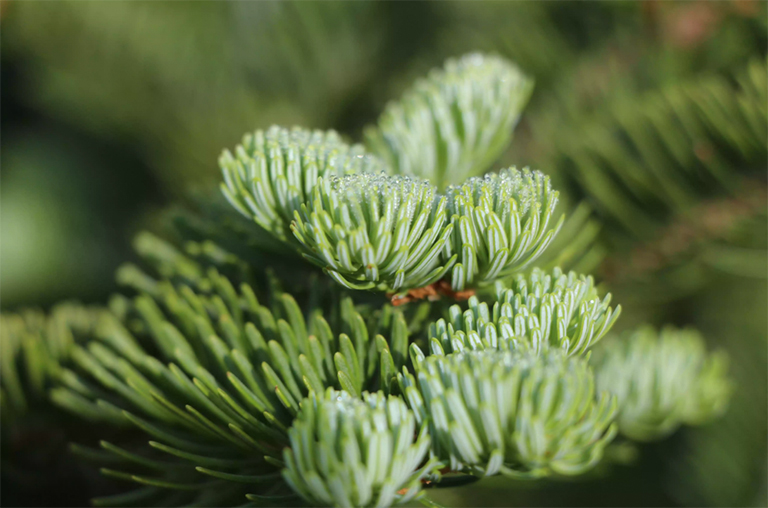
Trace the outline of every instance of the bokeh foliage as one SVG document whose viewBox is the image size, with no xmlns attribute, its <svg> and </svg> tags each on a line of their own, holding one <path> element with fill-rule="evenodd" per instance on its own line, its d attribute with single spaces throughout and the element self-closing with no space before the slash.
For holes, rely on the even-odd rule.
<svg viewBox="0 0 768 508">
<path fill-rule="evenodd" d="M 585 222 L 594 225 L 593 247 L 582 261 L 604 282 L 624 309 L 616 327 L 628 328 L 642 322 L 699 326 L 710 344 L 729 351 L 738 388 L 730 412 L 710 427 L 685 431 L 651 448 L 634 466 L 618 466 L 599 488 L 550 482 L 503 491 L 490 479 L 456 494 L 468 504 L 618 504 L 618 491 L 631 492 L 649 504 L 764 505 L 766 438 L 766 194 L 765 161 L 766 3 L 750 0 L 734 2 L 492 2 L 398 3 L 298 2 L 165 3 L 123 2 L 2 2 L 3 63 L 15 71 L 3 74 L 3 137 L 19 141 L 3 150 L 3 305 L 50 304 L 53 293 L 96 299 L 114 289 L 108 274 L 127 256 L 128 233 L 108 233 L 117 216 L 122 229 L 130 229 L 151 203 L 183 198 L 190 188 L 204 188 L 219 177 L 215 161 L 223 146 L 234 146 L 244 133 L 276 123 L 335 129 L 356 140 L 387 102 L 400 96 L 414 79 L 450 56 L 473 50 L 496 52 L 516 64 L 537 83 L 510 148 L 499 158 L 503 165 L 530 165 L 548 174 L 561 194 L 561 206 L 570 211 L 578 205 Z M 130 190 L 132 199 L 91 199 L 117 186 Z M 40 148 L 74 130 L 54 153 Z M 29 266 L 47 268 L 48 277 L 22 278 L 13 274 L 36 274 Z M 141 221 L 159 229 L 163 222 L 151 213 Z M 88 246 L 78 255 L 61 258 L 74 247 Z M 102 274 L 68 280 L 66 273 Z"/>
</svg>

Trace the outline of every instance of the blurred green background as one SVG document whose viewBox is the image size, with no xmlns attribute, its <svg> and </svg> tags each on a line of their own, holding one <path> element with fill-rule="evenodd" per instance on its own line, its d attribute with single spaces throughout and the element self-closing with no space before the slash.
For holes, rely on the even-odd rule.
<svg viewBox="0 0 768 508">
<path fill-rule="evenodd" d="M 585 202 L 598 229 L 594 272 L 625 308 L 618 329 L 646 322 L 697 326 L 712 344 L 729 350 L 737 391 L 728 414 L 720 421 L 641 448 L 632 464 L 604 468 L 577 480 L 516 483 L 497 478 L 434 494 L 438 502 L 461 505 L 528 506 L 766 506 L 767 277 L 766 156 L 765 132 L 767 4 L 761 1 L 515 2 L 141 2 L 29 2 L 4 0 L 0 2 L 1 52 L 0 295 L 3 311 L 28 306 L 46 308 L 65 297 L 100 303 L 116 290 L 113 273 L 118 265 L 133 257 L 129 241 L 140 228 L 154 228 L 165 205 L 186 201 L 192 193 L 215 188 L 220 175 L 215 161 L 223 148 L 234 146 L 246 131 L 277 124 L 335 129 L 355 141 L 385 106 L 417 78 L 449 57 L 476 50 L 497 53 L 515 62 L 536 79 L 536 88 L 510 147 L 497 165 L 531 165 L 552 175 L 571 207 Z"/>
</svg>

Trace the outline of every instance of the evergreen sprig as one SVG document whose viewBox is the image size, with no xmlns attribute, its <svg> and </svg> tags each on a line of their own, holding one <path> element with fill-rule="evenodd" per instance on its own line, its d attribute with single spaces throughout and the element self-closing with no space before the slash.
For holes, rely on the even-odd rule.
<svg viewBox="0 0 768 508">
<path fill-rule="evenodd" d="M 302 403 L 301 411 L 289 432 L 291 446 L 284 451 L 285 468 L 283 474 L 287 482 L 308 502 L 316 505 L 345 507 L 360 506 L 384 507 L 403 504 L 417 496 L 421 490 L 422 480 L 437 465 L 434 459 L 424 461 L 430 446 L 430 439 L 425 424 L 418 428 L 416 417 L 401 398 L 377 393 L 365 393 L 362 398 L 329 389 L 324 393 L 313 394 Z"/>
<path fill-rule="evenodd" d="M 220 480 L 249 484 L 261 493 L 262 476 L 274 473 L 288 439 L 287 432 L 299 411 L 301 401 L 312 391 L 321 393 L 329 386 L 345 390 L 352 397 L 360 397 L 363 391 L 389 387 L 392 379 L 405 360 L 409 332 L 401 311 L 386 306 L 377 316 L 361 314 L 347 296 L 325 314 L 335 325 L 329 324 L 319 307 L 304 313 L 289 293 L 271 294 L 272 305 L 262 304 L 251 286 L 243 282 L 237 291 L 230 281 L 211 266 L 206 270 L 168 245 L 155 244 L 151 251 L 176 261 L 165 265 L 165 275 L 188 274 L 186 284 L 154 279 L 134 267 L 121 277 L 133 287 L 150 289 L 124 304 L 125 325 L 112 316 L 102 316 L 95 338 L 72 350 L 72 368 L 66 369 L 61 384 L 50 393 L 54 402 L 80 416 L 123 426 L 131 423 L 151 438 L 149 454 L 119 449 L 109 442 L 103 445 L 108 453 L 129 461 L 129 465 L 150 467 L 151 475 L 107 469 L 107 474 L 153 487 L 197 491 L 204 485 L 217 486 Z M 158 450 L 181 464 L 174 468 L 152 467 Z M 201 482 L 200 473 L 216 478 L 215 482 Z M 202 492 L 198 493 L 206 499 L 221 499 Z"/>
<path fill-rule="evenodd" d="M 500 473 L 517 478 L 534 478 L 553 474 L 568 475 L 579 474 L 593 467 L 601 458 L 605 447 L 617 433 L 613 420 L 616 413 L 616 399 L 605 392 L 596 397 L 593 375 L 585 359 L 569 357 L 560 351 L 550 351 L 540 356 L 528 352 L 498 351 L 488 350 L 429 356 L 417 362 L 415 376 L 406 372 L 399 377 L 405 396 L 421 423 L 429 423 L 433 453 L 447 464 L 451 470 L 484 476 Z"/>
<path fill-rule="evenodd" d="M 273 126 L 266 131 L 259 130 L 244 136 L 242 143 L 235 148 L 235 154 L 226 149 L 218 161 L 225 179 L 220 188 L 228 201 L 241 213 L 284 241 L 291 240 L 290 225 L 301 205 L 308 200 L 319 177 L 338 176 L 354 173 L 383 171 L 383 164 L 370 155 L 366 155 L 362 145 L 347 145 L 335 131 L 313 131 L 297 128 L 289 129 Z"/>
<path fill-rule="evenodd" d="M 487 285 L 528 265 L 544 251 L 562 224 L 563 219 L 551 226 L 558 195 L 552 188 L 548 178 L 539 172 L 510 168 L 483 178 L 471 178 L 461 187 L 449 187 L 444 197 L 427 181 L 405 176 L 365 173 L 320 177 L 303 204 L 293 200 L 294 218 L 291 228 L 305 258 L 322 268 L 341 285 L 351 289 L 372 289 L 397 293 L 430 285 L 445 277 L 449 278 L 452 290 L 457 291 Z"/>
<path fill-rule="evenodd" d="M 645 441 L 660 439 L 673 432 L 682 424 L 697 425 L 712 419 L 725 411 L 733 387 L 727 375 L 727 357 L 723 351 L 708 353 L 703 339 L 699 332 L 691 329 L 664 328 L 659 332 L 648 325 L 623 336 L 608 340 L 598 348 L 592 358 L 598 388 L 615 394 L 619 403 L 618 423 L 620 432 L 631 439 Z"/>
<path fill-rule="evenodd" d="M 310 250 L 304 257 L 326 268 L 326 272 L 343 286 L 354 289 L 377 289 L 392 292 L 431 284 L 441 278 L 451 266 L 455 256 L 443 261 L 441 254 L 451 234 L 452 226 L 446 224 L 446 198 L 437 195 L 433 186 L 426 181 L 400 176 L 357 174 L 321 181 L 315 189 L 308 203 L 296 216 L 294 231 L 296 238 Z"/>
<path fill-rule="evenodd" d="M 428 77 L 420 80 L 400 100 L 389 104 L 376 126 L 366 128 L 366 143 L 370 150 L 387 162 L 394 172 L 429 179 L 440 189 L 486 171 L 508 144 L 514 127 L 531 94 L 533 83 L 508 61 L 498 57 L 479 54 L 469 54 L 457 59 L 448 59 L 443 69 L 432 71 Z"/>
<path fill-rule="evenodd" d="M 372 156 L 360 145 L 349 146 L 333 131 L 273 128 L 247 135 L 239 147 L 221 156 L 222 192 L 245 226 L 218 212 L 190 226 L 194 238 L 181 249 L 150 234 L 141 234 L 134 244 L 152 270 L 128 264 L 118 271 L 118 281 L 137 293 L 133 297 L 115 296 L 106 310 L 59 309 L 47 320 L 36 314 L 2 317 L 0 392 L 3 409 L 23 410 L 29 392 L 49 392 L 50 400 L 82 418 L 133 430 L 125 442 L 101 441 L 99 450 L 75 446 L 77 454 L 101 462 L 104 474 L 139 485 L 135 490 L 96 501 L 101 504 L 217 505 L 310 503 L 323 506 L 389 506 L 424 497 L 423 484 L 442 481 L 445 473 L 482 477 L 500 473 L 517 479 L 580 474 L 595 466 L 618 431 L 641 441 L 664 436 L 682 423 L 700 423 L 724 411 L 731 390 L 722 353 L 707 355 L 702 339 L 693 331 L 641 329 L 627 338 L 610 341 L 592 358 L 589 351 L 612 327 L 622 309 L 610 307 L 611 295 L 600 296 L 591 277 L 555 268 L 557 260 L 580 258 L 587 264 L 601 255 L 588 209 L 574 220 L 560 251 L 546 261 L 547 268 L 523 272 L 549 247 L 564 221 L 556 212 L 559 195 L 543 172 L 513 168 L 480 177 L 505 147 L 532 85 L 514 66 L 497 57 L 470 55 L 449 61 L 385 111 L 378 127 L 365 131 Z M 255 282 L 266 257 L 254 253 L 266 249 L 265 232 L 325 271 L 337 283 L 331 287 L 310 275 L 294 293 L 281 287 L 290 277 L 264 276 L 266 291 Z M 348 293 L 339 288 L 393 292 L 407 302 L 417 294 L 470 299 L 449 307 L 443 316 L 429 302 L 396 309 L 377 295 Z M 632 178 L 647 186 L 658 180 L 676 207 L 686 201 L 675 180 L 657 172 Z M 740 126 L 752 133 L 764 128 L 739 96 Z M 752 75 L 742 91 L 751 97 L 763 93 L 746 85 L 762 82 Z M 747 151 L 760 152 L 739 136 L 731 140 Z M 428 355 L 411 341 L 427 339 Z M 253 256 L 240 258 L 229 246 Z"/>
<path fill-rule="evenodd" d="M 288 230 L 292 230 L 300 252 L 347 288 L 385 291 L 400 294 L 436 283 L 451 270 L 448 278 L 454 293 L 485 285 L 525 267 L 544 252 L 563 222 L 551 225 L 559 196 L 546 176 L 537 171 L 509 169 L 481 178 L 470 178 L 461 185 L 448 187 L 443 195 L 437 193 L 447 185 L 485 171 L 507 143 L 532 85 L 514 66 L 497 57 L 469 55 L 457 61 L 449 60 L 444 70 L 423 81 L 407 96 L 405 109 L 392 104 L 385 114 L 381 131 L 369 129 L 368 140 L 381 152 L 384 162 L 365 152 L 361 145 L 347 146 L 334 131 L 290 130 L 274 126 L 268 130 L 247 134 L 233 155 L 226 150 L 219 161 L 225 179 L 220 188 L 232 206 L 283 241 L 290 242 Z M 422 151 L 412 162 L 409 142 Z M 415 126 L 425 124 L 411 132 L 403 125 Z M 392 123 L 397 115 L 410 118 Z"/>
<path fill-rule="evenodd" d="M 466 311 L 459 305 L 450 306 L 448 316 L 431 324 L 428 332 L 430 353 L 440 355 L 467 350 L 499 349 L 510 350 L 529 348 L 536 352 L 541 352 L 551 348 L 561 349 L 570 355 L 582 354 L 604 336 L 611 328 L 620 314 L 621 305 L 614 310 L 610 305 L 611 297 L 610 293 L 600 299 L 592 277 L 571 273 L 565 274 L 558 267 L 550 272 L 535 268 L 528 276 L 518 275 L 508 284 L 497 282 L 495 300 L 483 301 L 476 296 L 470 297 Z"/>
<path fill-rule="evenodd" d="M 537 171 L 532 172 L 526 168 L 521 171 L 513 167 L 497 173 L 470 179 L 460 186 L 447 188 L 454 232 L 451 243 L 446 247 L 446 257 L 456 252 L 458 259 L 452 270 L 451 283 L 453 290 L 460 291 L 467 287 L 487 285 L 527 266 L 545 250 L 562 224 L 563 216 L 555 226 L 549 227 L 558 199 L 558 192 L 552 189 L 549 178 Z"/>
<path fill-rule="evenodd" d="M 74 302 L 64 302 L 55 306 L 48 315 L 41 311 L 29 309 L 14 313 L 5 313 L 0 316 L 0 404 L 3 423 L 9 423 L 29 410 L 30 406 L 37 405 L 46 399 L 46 394 L 61 372 L 61 364 L 69 359 L 72 350 L 77 343 L 87 340 L 104 309 L 97 307 L 84 306 Z"/>
<path fill-rule="evenodd" d="M 768 151 L 765 142 L 768 131 L 768 73 L 765 58 L 752 61 L 728 77 L 717 74 L 695 78 L 688 82 L 676 82 L 659 89 L 636 95 L 618 94 L 605 111 L 595 114 L 592 106 L 579 115 L 572 114 L 571 122 L 579 124 L 580 128 L 569 132 L 559 128 L 563 123 L 563 111 L 579 111 L 576 104 L 558 105 L 532 126 L 535 137 L 542 140 L 558 139 L 545 156 L 545 165 L 566 182 L 574 183 L 581 194 L 588 198 L 616 238 L 647 242 L 673 216 L 685 215 L 699 200 L 716 195 L 731 194 L 739 189 L 744 180 L 761 174 Z"/>
</svg>

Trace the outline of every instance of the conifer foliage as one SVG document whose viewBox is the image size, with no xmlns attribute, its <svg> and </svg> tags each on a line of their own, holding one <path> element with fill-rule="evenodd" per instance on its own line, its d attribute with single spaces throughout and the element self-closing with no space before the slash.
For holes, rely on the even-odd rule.
<svg viewBox="0 0 768 508">
<path fill-rule="evenodd" d="M 124 443 L 101 441 L 99 450 L 74 444 L 77 454 L 101 465 L 104 474 L 132 483 L 134 488 L 96 502 L 103 505 L 244 505 L 391 506 L 418 499 L 429 506 L 429 491 L 450 477 L 505 475 L 511 480 L 582 474 L 599 463 L 618 432 L 637 441 L 662 437 L 682 423 L 697 424 L 725 411 L 731 389 L 723 354 L 708 354 L 696 332 L 639 330 L 627 339 L 608 336 L 621 311 L 588 275 L 534 266 L 565 223 L 557 208 L 559 194 L 544 172 L 514 167 L 491 172 L 531 92 L 531 80 L 501 57 L 473 54 L 446 63 L 387 108 L 378 124 L 366 130 L 366 145 L 346 143 L 338 133 L 273 127 L 246 135 L 238 147 L 221 155 L 222 192 L 233 209 L 285 248 L 301 255 L 311 276 L 297 287 L 283 287 L 279 271 L 260 284 L 254 275 L 265 267 L 252 266 L 213 240 L 175 245 L 145 233 L 136 243 L 147 268 L 128 265 L 118 272 L 129 296 L 115 297 L 105 309 L 56 311 L 50 316 L 3 317 L 2 403 L 23 415 L 27 394 L 46 391 L 54 404 L 82 418 L 125 429 L 134 437 Z M 570 230 L 565 238 L 581 238 L 582 232 Z M 585 224 L 584 218 L 567 223 L 572 228 Z"/>
</svg>

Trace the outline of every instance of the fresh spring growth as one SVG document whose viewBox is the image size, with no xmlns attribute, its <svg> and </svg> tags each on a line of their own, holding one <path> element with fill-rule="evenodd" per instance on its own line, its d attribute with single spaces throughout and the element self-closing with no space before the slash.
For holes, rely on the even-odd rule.
<svg viewBox="0 0 768 508">
<path fill-rule="evenodd" d="M 432 436 L 432 452 L 453 470 L 483 476 L 500 473 L 519 478 L 541 477 L 553 474 L 568 475 L 579 474 L 593 467 L 601 458 L 605 447 L 615 436 L 616 399 L 605 392 L 596 397 L 593 374 L 584 358 L 567 357 L 562 351 L 550 351 L 539 356 L 528 352 L 486 350 L 451 354 L 446 356 L 433 355 L 416 361 L 416 377 L 408 373 L 398 376 L 406 398 L 418 417 L 420 423 L 427 422 Z"/>
<path fill-rule="evenodd" d="M 335 131 L 314 131 L 298 128 L 289 129 L 273 126 L 266 131 L 259 130 L 244 136 L 242 143 L 236 147 L 234 155 L 226 149 L 218 160 L 224 177 L 221 189 L 228 201 L 241 213 L 284 241 L 291 240 L 290 225 L 295 213 L 308 198 L 319 177 L 376 171 L 383 170 L 382 164 L 372 156 L 366 155 L 362 145 L 346 145 Z"/>
<path fill-rule="evenodd" d="M 448 59 L 443 69 L 434 70 L 424 79 L 420 80 L 397 102 L 390 103 L 380 118 L 377 126 L 368 127 L 366 131 L 366 144 L 371 151 L 385 160 L 395 173 L 428 178 L 440 189 L 486 171 L 508 144 L 517 121 L 532 92 L 533 82 L 511 63 L 499 57 L 479 54 L 469 54 L 457 59 Z"/>
<path fill-rule="evenodd" d="M 355 289 L 375 289 L 394 292 L 428 285 L 442 278 L 456 258 L 443 259 L 442 253 L 452 232 L 452 226 L 446 223 L 446 198 L 437 194 L 434 186 L 427 181 L 404 176 L 391 176 L 380 174 L 359 174 L 320 179 L 307 201 L 295 215 L 294 234 L 300 243 L 306 247 L 305 257 L 325 269 L 328 274 L 344 287 Z"/>
<path fill-rule="evenodd" d="M 432 459 L 425 461 L 430 443 L 426 425 L 418 426 L 416 417 L 401 398 L 377 393 L 365 393 L 362 398 L 354 397 L 345 392 L 329 389 L 323 394 L 312 394 L 302 403 L 301 410 L 289 432 L 290 448 L 285 449 L 283 475 L 288 484 L 308 502 L 315 505 L 344 507 L 361 506 L 386 507 L 405 503 L 419 494 L 423 478 L 433 470 L 436 462 Z"/>
<path fill-rule="evenodd" d="M 565 274 L 558 267 L 549 272 L 534 268 L 529 276 L 519 275 L 507 284 L 499 282 L 496 286 L 496 298 L 490 302 L 482 301 L 475 295 L 468 300 L 468 309 L 464 310 L 457 304 L 449 308 L 447 318 L 432 323 L 429 328 L 430 352 L 439 355 L 466 350 L 529 348 L 537 353 L 553 348 L 561 349 L 570 355 L 582 354 L 604 336 L 614 324 L 620 313 L 622 307 L 610 308 L 611 295 L 600 298 L 591 277 L 572 272 Z"/>
<path fill-rule="evenodd" d="M 559 193 L 551 188 L 550 178 L 537 171 L 510 169 L 470 179 L 460 186 L 450 187 L 446 190 L 454 229 L 451 241 L 446 247 L 445 256 L 457 255 L 458 259 L 451 272 L 451 283 L 453 291 L 460 291 L 466 288 L 487 285 L 524 268 L 539 256 L 547 247 L 561 226 L 563 217 L 555 224 L 551 224 Z"/>
<path fill-rule="evenodd" d="M 310 195 L 307 204 L 295 213 L 294 235 L 306 248 L 305 257 L 322 267 L 338 282 L 348 288 L 400 292 L 429 285 L 447 276 L 454 291 L 484 286 L 525 267 L 545 250 L 562 223 L 551 225 L 558 194 L 551 187 L 549 178 L 538 172 L 510 168 L 481 178 L 471 178 L 460 187 L 450 187 L 442 197 L 428 181 L 404 176 L 388 176 L 384 174 L 358 174 L 320 179 Z"/>
<path fill-rule="evenodd" d="M 626 339 L 609 342 L 591 359 L 590 350 L 613 325 L 622 308 L 610 308 L 611 295 L 599 296 L 591 277 L 550 269 L 524 272 L 549 247 L 563 222 L 554 215 L 559 195 L 542 172 L 511 168 L 482 177 L 507 144 L 532 85 L 511 63 L 494 56 L 472 55 L 449 61 L 386 110 L 377 126 L 366 131 L 369 156 L 361 145 L 347 146 L 336 133 L 274 127 L 246 135 L 240 146 L 221 155 L 222 191 L 236 212 L 204 207 L 194 222 L 175 230 L 186 251 L 146 233 L 134 245 L 153 271 L 129 264 L 118 271 L 118 279 L 133 295 L 113 298 L 108 311 L 56 310 L 48 321 L 38 313 L 0 319 L 0 401 L 4 420 L 11 413 L 23 414 L 32 395 L 43 395 L 81 419 L 133 429 L 129 442 L 101 442 L 99 450 L 74 447 L 79 454 L 104 465 L 103 474 L 132 483 L 134 488 L 95 503 L 119 506 L 239 506 L 248 501 L 269 506 L 303 502 L 326 506 L 389 506 L 426 498 L 423 483 L 445 481 L 443 474 L 527 478 L 584 473 L 596 464 L 618 430 L 635 439 L 661 438 L 682 423 L 698 423 L 722 412 L 731 390 L 722 353 L 707 355 L 701 337 L 690 331 L 642 329 Z M 549 268 L 575 256 L 590 266 L 603 254 L 590 246 L 597 232 L 586 211 L 546 263 Z M 399 309 L 343 288 L 393 292 L 399 303 L 424 296 L 472 297 L 429 326 L 436 306 L 429 301 Z M 337 282 L 304 279 L 299 259 L 276 263 L 262 237 L 297 250 Z M 263 292 L 254 284 L 266 264 L 276 269 Z M 429 338 L 428 356 L 413 343 L 413 336 Z M 300 280 L 288 293 L 282 289 L 297 272 Z"/>
<path fill-rule="evenodd" d="M 645 441 L 660 439 L 671 433 L 683 424 L 702 424 L 724 412 L 733 387 L 727 376 L 727 357 L 724 352 L 707 353 L 703 338 L 696 330 L 667 327 L 659 332 L 647 325 L 621 337 L 610 339 L 597 348 L 591 362 L 594 366 L 598 388 L 612 392 L 618 398 L 620 410 L 618 420 L 620 432 L 631 439 Z"/>
</svg>

